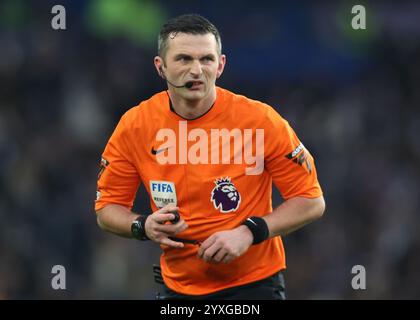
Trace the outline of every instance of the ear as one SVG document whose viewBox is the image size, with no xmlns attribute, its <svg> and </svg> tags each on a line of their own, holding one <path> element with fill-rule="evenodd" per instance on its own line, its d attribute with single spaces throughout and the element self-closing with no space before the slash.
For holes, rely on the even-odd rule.
<svg viewBox="0 0 420 320">
<path fill-rule="evenodd" d="M 223 54 L 219 56 L 219 62 L 217 71 L 216 76 L 217 80 L 222 74 L 226 63 L 226 55 Z"/>
<path fill-rule="evenodd" d="M 164 62 L 162 58 L 159 56 L 155 56 L 154 61 L 154 63 L 156 70 L 158 73 L 160 77 L 164 78 L 163 71 L 164 66 Z"/>
</svg>

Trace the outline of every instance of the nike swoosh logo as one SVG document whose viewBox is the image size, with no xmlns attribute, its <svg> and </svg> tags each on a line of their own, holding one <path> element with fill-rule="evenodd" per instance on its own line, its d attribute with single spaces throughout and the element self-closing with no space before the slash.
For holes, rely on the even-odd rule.
<svg viewBox="0 0 420 320">
<path fill-rule="evenodd" d="M 169 149 L 169 147 L 161 149 L 155 150 L 154 147 L 152 147 L 151 152 L 153 155 L 156 155 L 168 149 Z"/>
</svg>

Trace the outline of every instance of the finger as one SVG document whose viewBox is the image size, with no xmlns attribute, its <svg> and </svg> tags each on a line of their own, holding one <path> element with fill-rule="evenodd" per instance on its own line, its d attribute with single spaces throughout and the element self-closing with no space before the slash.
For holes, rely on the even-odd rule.
<svg viewBox="0 0 420 320">
<path fill-rule="evenodd" d="M 179 207 L 173 206 L 175 205 L 170 204 L 162 208 L 156 212 L 156 216 L 158 220 L 159 223 L 165 223 L 169 221 L 173 224 L 177 223 L 180 219 L 179 211 Z M 167 216 L 167 219 L 163 218 Z"/>
<path fill-rule="evenodd" d="M 178 211 L 175 207 L 175 209 L 168 211 L 168 213 L 173 213 L 171 214 L 175 217 L 169 221 L 173 224 L 175 224 L 181 220 L 179 219 L 181 219 Z"/>
<path fill-rule="evenodd" d="M 158 210 L 158 213 L 164 213 L 173 212 L 179 210 L 179 207 L 176 206 L 172 204 L 169 204 L 165 206 Z"/>
<path fill-rule="evenodd" d="M 230 263 L 233 259 L 233 258 L 230 254 L 226 254 L 222 261 L 222 262 L 226 264 Z"/>
<path fill-rule="evenodd" d="M 214 235 L 214 234 L 208 238 L 203 242 L 199 248 L 198 253 L 197 253 L 199 258 L 202 258 L 204 251 L 208 248 L 214 243 L 216 239 Z"/>
<path fill-rule="evenodd" d="M 177 234 L 187 229 L 188 228 L 188 224 L 183 220 L 180 221 L 176 224 L 174 225 L 175 229 L 174 233 Z"/>
<path fill-rule="evenodd" d="M 165 223 L 166 221 L 170 221 L 174 219 L 175 217 L 175 215 L 171 213 L 156 213 L 152 215 L 154 216 L 154 218 L 153 220 L 158 223 L 161 224 Z"/>
<path fill-rule="evenodd" d="M 182 219 L 182 222 L 178 222 L 180 223 L 174 225 L 170 224 L 158 224 L 153 228 L 156 230 L 160 232 L 164 232 L 170 235 L 174 235 L 183 231 L 188 228 L 188 225 Z"/>
<path fill-rule="evenodd" d="M 156 242 L 160 243 L 160 239 L 164 238 L 169 236 L 170 235 L 165 232 L 160 230 L 158 230 L 154 227 L 150 229 L 149 234 L 149 238 Z"/>
<path fill-rule="evenodd" d="M 164 238 L 162 238 L 160 242 L 161 244 L 169 246 L 175 248 L 183 248 L 184 246 L 185 245 L 181 242 L 177 242 L 170 239 L 166 237 Z"/>
<path fill-rule="evenodd" d="M 217 264 L 221 262 L 225 257 L 228 253 L 224 248 L 222 248 L 212 257 L 211 261 Z"/>
<path fill-rule="evenodd" d="M 221 249 L 222 249 L 221 246 L 216 243 L 214 243 L 214 244 L 205 250 L 202 256 L 202 259 L 207 262 L 210 262 L 215 254 Z"/>
</svg>

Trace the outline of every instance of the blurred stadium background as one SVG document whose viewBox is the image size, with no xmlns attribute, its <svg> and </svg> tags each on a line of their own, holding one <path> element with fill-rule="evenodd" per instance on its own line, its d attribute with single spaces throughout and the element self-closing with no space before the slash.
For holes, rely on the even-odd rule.
<svg viewBox="0 0 420 320">
<path fill-rule="evenodd" d="M 288 265 L 286 276 L 288 297 L 294 299 L 389 299 L 420 298 L 420 234 L 419 230 L 420 164 L 420 2 L 350 1 L 266 1 L 262 2 L 226 1 L 164 1 L 128 0 L 44 1 L 1 0 L 0 9 L 0 299 L 153 299 L 157 286 L 153 281 L 151 264 L 158 261 L 159 249 L 156 245 L 119 238 L 99 230 L 93 208 L 100 155 L 120 116 L 128 109 L 166 86 L 155 73 L 152 62 L 156 51 L 156 39 L 160 26 L 167 18 L 183 13 L 195 12 L 206 16 L 219 28 L 228 63 L 219 85 L 231 90 L 271 104 L 290 122 L 315 157 L 328 208 L 323 219 L 284 238 Z M 367 30 L 351 30 L 351 7 L 361 3 L 367 8 Z M 51 9 L 56 3 L 66 7 L 67 31 L 56 31 L 51 28 Z M 361 264 L 367 268 L 367 290 L 356 291 L 351 288 L 352 266 Z M 51 289 L 51 267 L 57 264 L 65 266 L 67 272 L 66 291 Z M 147 212 L 149 205 L 144 190 L 140 190 L 136 202 L 136 210 Z M 277 193 L 273 203 L 278 204 L 282 201 Z"/>
</svg>

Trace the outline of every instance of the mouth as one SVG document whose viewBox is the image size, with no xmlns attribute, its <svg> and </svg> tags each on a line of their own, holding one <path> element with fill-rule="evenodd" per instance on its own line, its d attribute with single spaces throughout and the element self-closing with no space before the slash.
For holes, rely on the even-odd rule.
<svg viewBox="0 0 420 320">
<path fill-rule="evenodd" d="M 200 81 L 191 81 L 193 85 L 192 86 L 192 87 L 188 89 L 193 90 L 198 90 L 200 89 L 203 84 L 204 86 L 204 82 Z"/>
</svg>

